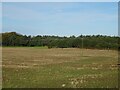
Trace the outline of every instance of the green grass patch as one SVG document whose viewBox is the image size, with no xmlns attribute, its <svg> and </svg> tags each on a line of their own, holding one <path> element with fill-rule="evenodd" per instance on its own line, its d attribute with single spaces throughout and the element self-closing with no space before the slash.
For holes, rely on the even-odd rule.
<svg viewBox="0 0 120 90">
<path fill-rule="evenodd" d="M 80 49 L 47 49 L 45 48 L 39 49 L 39 47 L 35 47 L 33 48 L 3 48 L 3 75 L 3 88 L 114 88 L 118 87 L 118 70 L 116 65 L 117 63 L 117 52 L 110 51 L 104 55 L 103 52 L 107 52 L 108 51 L 103 51 L 85 50 L 84 53 L 87 57 L 83 57 L 82 58 Z M 95 53 L 93 56 L 90 52 Z"/>
</svg>

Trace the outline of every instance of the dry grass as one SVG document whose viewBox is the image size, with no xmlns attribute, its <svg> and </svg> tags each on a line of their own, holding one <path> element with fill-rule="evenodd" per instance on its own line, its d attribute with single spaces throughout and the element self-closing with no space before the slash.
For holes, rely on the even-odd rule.
<svg viewBox="0 0 120 90">
<path fill-rule="evenodd" d="M 2 49 L 3 57 L 2 55 L 3 65 L 3 79 L 4 79 L 3 83 L 3 87 L 71 87 L 97 87 L 117 87 L 117 82 L 115 84 L 115 81 L 117 81 L 117 65 L 118 52 L 113 50 L 96 50 L 86 49 L 82 50 L 77 48 L 63 48 L 65 49 L 57 48 L 50 49 L 44 48 L 43 49 L 37 48 L 25 48 L 27 47 L 11 48 L 12 47 L 6 48 L 5 47 Z M 106 80 L 106 86 L 102 84 L 104 82 L 98 80 L 106 78 L 107 76 L 107 79 L 113 78 L 112 81 L 114 78 L 114 82 L 112 84 L 108 82 L 110 80 Z M 94 82 L 92 86 L 90 83 L 92 79 L 93 80 L 99 84 L 94 85 Z M 29 84 L 31 83 L 26 82 L 29 81 L 31 81 L 32 85 L 32 86 Z M 24 77 L 20 75 L 23 73 Z M 20 78 L 17 77 L 18 73 Z M 19 80 L 22 83 L 18 83 Z M 109 75 L 113 75 L 114 76 L 109 76 Z M 83 52 L 83 56 L 81 56 L 82 54 Z M 18 81 L 15 80 L 18 79 Z M 54 82 L 58 81 L 57 82 L 57 83 Z M 101 83 L 101 84 L 98 83 L 102 82 Z M 26 81 L 25 82 L 26 77 Z"/>
<path fill-rule="evenodd" d="M 27 48 L 3 48 L 3 64 L 4 66 L 8 66 L 12 67 L 13 65 L 13 67 L 21 65 L 22 66 L 26 65 L 29 66 L 34 66 L 41 65 L 52 64 L 68 62 L 75 62 L 77 60 L 81 60 L 89 58 L 98 57 L 109 57 L 116 58 L 116 60 L 118 56 L 117 55 L 117 51 L 113 51 L 109 50 L 110 51 L 104 50 L 96 50 L 86 49 L 88 50 L 84 49 L 83 52 L 83 57 L 81 57 L 81 53 L 82 51 L 83 50 L 79 49 L 74 48 L 76 49 L 69 48 L 63 49 L 43 49 Z"/>
</svg>

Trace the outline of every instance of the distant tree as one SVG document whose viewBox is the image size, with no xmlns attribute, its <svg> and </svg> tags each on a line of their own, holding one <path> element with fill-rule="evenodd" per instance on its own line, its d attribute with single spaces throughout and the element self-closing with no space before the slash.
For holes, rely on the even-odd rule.
<svg viewBox="0 0 120 90">
<path fill-rule="evenodd" d="M 7 46 L 32 46 L 30 47 L 37 46 L 48 46 L 48 48 L 72 48 L 70 47 L 75 48 L 82 48 L 82 38 L 84 38 L 83 42 L 84 44 L 84 48 L 89 48 L 106 49 L 118 49 L 119 46 L 120 48 L 120 37 L 111 36 L 95 35 L 87 35 L 85 36 L 81 35 L 77 37 L 73 36 L 75 35 L 69 37 L 65 37 L 64 35 L 64 37 L 54 36 L 45 36 L 47 35 L 41 36 L 39 35 L 35 36 L 31 37 L 33 36 L 28 36 L 19 34 L 15 32 L 11 32 L 7 33 L 4 33 L 0 34 L 1 37 L 2 35 L 2 38 L 0 38 L 0 45 Z"/>
</svg>

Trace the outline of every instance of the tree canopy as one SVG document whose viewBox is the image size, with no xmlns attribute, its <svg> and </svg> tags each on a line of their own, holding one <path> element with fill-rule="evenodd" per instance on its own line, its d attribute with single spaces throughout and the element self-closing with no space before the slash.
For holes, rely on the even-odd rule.
<svg viewBox="0 0 120 90">
<path fill-rule="evenodd" d="M 9 33 L 4 33 L 0 34 L 0 37 L 2 34 L 2 39 L 0 39 L 0 45 L 5 46 L 28 46 L 32 47 L 37 46 L 48 46 L 48 48 L 82 48 L 82 44 L 83 44 L 83 48 L 92 49 L 118 49 L 119 45 L 120 47 L 120 42 L 118 42 L 119 38 L 119 37 L 114 36 L 92 35 L 81 35 L 77 37 L 75 36 L 66 37 L 64 36 L 65 37 L 53 36 L 45 36 L 47 35 L 43 36 L 39 35 L 35 36 L 28 36 L 19 34 L 15 32 L 7 32 Z"/>
</svg>

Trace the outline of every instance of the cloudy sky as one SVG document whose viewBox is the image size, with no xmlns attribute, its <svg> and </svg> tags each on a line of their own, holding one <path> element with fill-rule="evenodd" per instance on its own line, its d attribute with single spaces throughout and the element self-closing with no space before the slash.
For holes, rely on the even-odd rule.
<svg viewBox="0 0 120 90">
<path fill-rule="evenodd" d="M 18 33 L 29 35 L 39 35 L 37 34 L 44 35 L 51 35 L 66 36 L 75 35 L 77 36 L 82 34 L 85 35 L 101 34 L 104 35 L 118 35 L 118 7 L 118 3 L 116 2 L 71 2 L 26 2 L 6 2 L 2 3 L 2 11 L 3 9 L 2 18 L 2 22 L 3 26 L 2 28 L 2 32 L 7 32 L 14 31 Z"/>
</svg>

